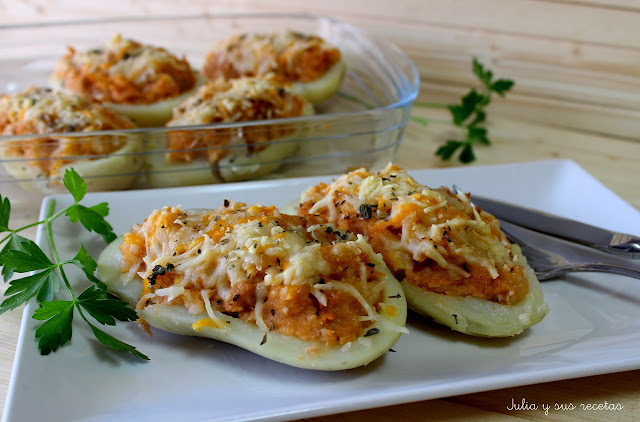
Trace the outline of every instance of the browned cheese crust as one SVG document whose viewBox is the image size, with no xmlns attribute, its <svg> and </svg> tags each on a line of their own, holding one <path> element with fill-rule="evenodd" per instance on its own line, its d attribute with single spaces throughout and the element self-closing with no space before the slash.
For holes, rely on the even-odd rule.
<svg viewBox="0 0 640 422">
<path fill-rule="evenodd" d="M 207 55 L 203 69 L 203 74 L 207 77 L 213 79 L 221 77 L 229 79 L 247 76 L 258 76 L 273 73 L 283 83 L 300 82 L 311 82 L 322 76 L 342 59 L 339 49 L 329 46 L 321 37 L 289 31 L 284 33 L 272 34 L 247 34 L 235 35 L 221 42 Z"/>
<path fill-rule="evenodd" d="M 100 102 L 132 105 L 149 104 L 176 97 L 194 88 L 196 84 L 196 75 L 185 58 L 178 58 L 163 48 L 142 44 L 136 41 L 122 38 L 119 34 L 102 47 L 81 51 L 77 51 L 69 46 L 68 53 L 60 59 L 56 66 L 55 74 L 64 88 L 89 97 Z"/>
<path fill-rule="evenodd" d="M 43 174 L 49 176 L 56 174 L 60 168 L 81 158 L 93 159 L 108 155 L 122 148 L 126 142 L 123 138 L 112 136 L 62 136 L 62 133 L 102 131 L 121 129 L 131 129 L 135 127 L 131 121 L 84 97 L 63 92 L 59 92 L 46 88 L 31 87 L 22 93 L 0 97 L 0 135 L 48 134 L 61 134 L 55 136 L 21 140 L 9 140 L 2 147 L 2 156 L 29 160 L 28 164 L 38 169 Z"/>
<path fill-rule="evenodd" d="M 299 117 L 312 113 L 312 107 L 308 102 L 285 87 L 271 79 L 257 78 L 242 78 L 233 80 L 218 79 L 205 84 L 190 98 L 174 110 L 173 118 L 166 125 L 170 127 L 185 126 L 231 122 L 244 122 Z M 268 142 L 293 133 L 297 130 L 297 125 L 264 124 L 247 126 L 239 130 L 235 128 L 231 129 L 217 128 L 206 130 L 172 130 L 167 135 L 169 152 L 166 160 L 170 162 L 191 162 L 198 159 L 205 159 L 212 163 L 216 163 L 231 151 L 227 148 L 219 148 L 232 143 L 249 144 L 248 153 L 254 153 L 266 148 Z"/>
</svg>

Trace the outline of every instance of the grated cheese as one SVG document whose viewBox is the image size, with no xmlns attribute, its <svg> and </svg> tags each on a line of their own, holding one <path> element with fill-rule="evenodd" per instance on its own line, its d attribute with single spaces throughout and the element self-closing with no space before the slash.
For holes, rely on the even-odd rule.
<svg viewBox="0 0 640 422">
<path fill-rule="evenodd" d="M 300 97 L 294 94 L 286 87 L 268 78 L 242 78 L 227 81 L 222 79 L 209 82 L 198 89 L 195 94 L 174 110 L 173 118 L 168 122 L 166 126 L 178 126 L 237 121 L 247 121 L 302 116 L 307 103 Z M 246 137 L 244 133 L 236 135 L 239 138 Z M 250 128 L 239 128 L 246 131 Z"/>
<path fill-rule="evenodd" d="M 144 223 L 133 227 L 120 248 L 123 254 L 120 271 L 129 275 L 135 268 L 139 277 L 149 285 L 148 290 L 138 302 L 137 308 L 142 309 L 148 305 L 169 302 L 182 304 L 191 312 L 204 307 L 209 318 L 220 327 L 226 327 L 219 318 L 219 312 L 235 312 L 240 317 L 253 322 L 264 331 L 283 329 L 277 315 L 298 312 L 296 302 L 308 300 L 310 295 L 317 300 L 317 308 L 308 310 L 310 320 L 322 321 L 316 315 L 324 310 L 330 313 L 341 312 L 333 309 L 335 297 L 351 297 L 356 307 L 348 312 L 359 332 L 336 340 L 342 344 L 355 339 L 366 326 L 380 318 L 377 312 L 384 284 L 372 268 L 376 256 L 362 236 L 349 235 L 336 230 L 327 231 L 327 225 L 307 225 L 303 218 L 281 214 L 275 207 L 248 206 L 227 200 L 219 210 L 196 210 L 184 211 L 179 207 L 168 207 L 153 211 Z M 273 295 L 280 295 L 282 306 L 273 310 L 273 304 Z M 326 329 L 321 324 L 317 332 L 332 333 L 336 328 Z M 297 288 L 305 288 L 303 296 L 296 296 Z M 141 243 L 144 247 L 131 247 Z"/>
<path fill-rule="evenodd" d="M 528 290 L 528 284 L 521 265 L 517 265 L 508 241 L 500 230 L 498 221 L 491 215 L 472 206 L 466 194 L 455 195 L 445 188 L 433 189 L 419 183 L 409 176 L 406 171 L 391 163 L 377 173 L 359 169 L 342 176 L 329 185 L 321 184 L 312 187 L 303 192 L 298 213 L 318 224 L 329 223 L 364 235 L 376 251 L 382 254 L 387 264 L 398 278 L 407 280 L 429 290 L 454 296 L 474 296 L 501 303 L 513 303 L 525 296 Z"/>
<path fill-rule="evenodd" d="M 40 87 L 30 87 L 25 92 L 0 96 L 0 135 L 49 134 L 101 131 L 120 129 L 131 129 L 136 126 L 129 120 L 81 96 Z M 8 157 L 33 159 L 29 164 L 40 169 L 47 176 L 54 175 L 64 166 L 84 158 L 95 159 L 102 158 L 123 148 L 127 144 L 125 136 L 117 135 L 64 136 L 58 135 L 43 138 L 8 141 L 4 152 Z"/>
<path fill-rule="evenodd" d="M 192 89 L 196 83 L 196 76 L 186 59 L 177 57 L 163 48 L 145 44 L 123 37 L 117 34 L 102 46 L 81 51 L 69 47 L 69 52 L 56 63 L 55 74 L 65 88 L 77 93 L 87 96 L 98 102 L 107 102 L 119 104 L 150 104 L 166 99 L 176 97 Z"/>
<path fill-rule="evenodd" d="M 223 40 L 208 53 L 203 68 L 203 73 L 209 78 L 213 79 L 221 77 L 229 79 L 245 76 L 259 76 L 269 74 L 275 74 L 281 80 L 285 82 L 293 82 L 297 81 L 306 82 L 312 81 L 323 75 L 334 65 L 340 61 L 341 55 L 338 49 L 329 45 L 321 37 L 290 31 L 270 34 L 253 33 L 239 34 Z"/>
<path fill-rule="evenodd" d="M 172 118 L 167 123 L 167 127 L 173 127 L 231 122 L 243 122 L 300 117 L 313 114 L 313 108 L 311 104 L 281 84 L 269 78 L 241 78 L 228 81 L 220 79 L 206 83 L 184 102 L 174 109 Z M 233 148 L 224 148 L 225 144 L 248 147 L 247 153 L 254 154 L 265 149 L 268 142 L 291 135 L 301 128 L 299 124 L 271 124 L 265 125 L 249 126 L 233 129 L 221 128 L 204 132 L 198 132 L 175 130 L 167 133 L 167 147 L 170 151 L 167 156 L 168 162 L 191 162 L 198 159 L 206 159 L 213 164 L 232 152 Z"/>
</svg>

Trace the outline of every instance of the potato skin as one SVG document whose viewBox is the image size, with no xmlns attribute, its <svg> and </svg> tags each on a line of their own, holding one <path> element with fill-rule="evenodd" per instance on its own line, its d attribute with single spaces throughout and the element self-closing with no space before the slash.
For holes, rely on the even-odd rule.
<svg viewBox="0 0 640 422">
<path fill-rule="evenodd" d="M 316 80 L 309 82 L 294 82 L 291 90 L 313 104 L 317 104 L 328 99 L 338 91 L 346 72 L 346 65 L 344 61 L 340 60 L 324 75 Z"/>
<path fill-rule="evenodd" d="M 406 282 L 402 283 L 407 299 L 409 308 L 421 314 L 429 316 L 438 322 L 456 331 L 470 335 L 485 337 L 506 337 L 518 335 L 525 329 L 540 322 L 549 311 L 549 307 L 544 301 L 543 293 L 539 281 L 521 253 L 519 246 L 514 244 L 512 248 L 519 258 L 518 263 L 525 266 L 525 274 L 529 283 L 529 291 L 524 299 L 513 305 L 504 305 L 472 297 L 456 297 L 430 292 Z"/>
<path fill-rule="evenodd" d="M 104 106 L 131 119 L 138 127 L 145 128 L 162 127 L 171 119 L 174 108 L 178 106 L 188 98 L 205 82 L 204 78 L 198 75 L 196 85 L 190 90 L 176 97 L 166 99 L 150 104 L 132 105 L 111 103 L 107 102 L 103 103 Z"/>
<path fill-rule="evenodd" d="M 136 135 L 118 135 L 129 138 L 121 149 L 106 157 L 98 159 L 79 159 L 59 169 L 58 174 L 54 177 L 49 177 L 36 168 L 25 163 L 25 158 L 19 161 L 11 160 L 14 158 L 0 151 L 0 159 L 7 160 L 2 163 L 8 173 L 18 180 L 25 181 L 20 183 L 26 190 L 50 193 L 62 191 L 64 188 L 60 179 L 66 170 L 72 167 L 86 182 L 88 191 L 101 191 L 120 190 L 129 188 L 137 181 L 138 173 L 142 167 L 143 160 L 142 156 L 143 148 L 141 141 Z"/>
</svg>

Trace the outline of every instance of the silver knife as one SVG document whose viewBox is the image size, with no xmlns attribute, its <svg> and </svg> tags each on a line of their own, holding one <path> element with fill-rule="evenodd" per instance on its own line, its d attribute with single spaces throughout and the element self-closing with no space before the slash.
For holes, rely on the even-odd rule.
<svg viewBox="0 0 640 422">
<path fill-rule="evenodd" d="M 498 218 L 538 231 L 586 245 L 601 250 L 634 259 L 640 259 L 640 237 L 628 234 L 608 230 L 598 227 L 537 210 L 532 209 L 471 194 L 470 198 L 472 202 Z M 454 191 L 461 192 L 458 187 L 454 186 Z"/>
</svg>

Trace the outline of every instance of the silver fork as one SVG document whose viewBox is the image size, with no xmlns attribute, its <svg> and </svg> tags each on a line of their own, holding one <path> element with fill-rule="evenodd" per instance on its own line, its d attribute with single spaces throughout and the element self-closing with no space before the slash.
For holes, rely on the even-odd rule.
<svg viewBox="0 0 640 422">
<path fill-rule="evenodd" d="M 541 281 L 552 279 L 570 272 L 601 272 L 618 274 L 640 279 L 640 265 L 635 262 L 583 245 L 538 232 L 501 220 L 500 225 L 502 230 L 511 242 L 519 245 L 529 264 L 535 272 L 537 277 Z M 465 194 L 457 185 L 453 185 L 453 190 L 458 194 Z M 474 202 L 470 201 L 471 206 L 475 207 Z"/>
<path fill-rule="evenodd" d="M 536 275 L 540 281 L 552 279 L 570 272 L 601 272 L 618 274 L 640 279 L 640 266 L 632 261 L 582 245 L 530 230 L 514 224 L 501 220 L 500 224 L 503 231 L 511 242 L 519 245 L 530 266 L 534 269 Z"/>
</svg>

